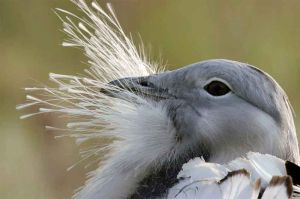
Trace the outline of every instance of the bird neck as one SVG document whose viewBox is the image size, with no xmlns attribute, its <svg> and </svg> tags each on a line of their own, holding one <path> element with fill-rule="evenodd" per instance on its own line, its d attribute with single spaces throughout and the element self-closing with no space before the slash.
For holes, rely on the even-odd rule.
<svg viewBox="0 0 300 199">
<path fill-rule="evenodd" d="M 172 187 L 174 184 L 178 182 L 177 176 L 181 169 L 182 165 L 177 164 L 179 165 L 169 166 L 164 166 L 161 168 L 157 170 L 153 170 L 149 172 L 149 173 L 144 179 L 139 182 L 135 191 L 129 198 L 129 199 L 148 198 L 158 198 L 162 197 L 166 194 L 168 189 Z"/>
</svg>

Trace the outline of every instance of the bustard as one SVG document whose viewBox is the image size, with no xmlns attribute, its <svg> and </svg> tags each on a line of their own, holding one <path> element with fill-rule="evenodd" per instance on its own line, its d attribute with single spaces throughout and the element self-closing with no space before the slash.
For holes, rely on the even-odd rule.
<svg viewBox="0 0 300 199">
<path fill-rule="evenodd" d="M 273 194 L 288 198 L 292 195 L 296 198 L 297 187 L 292 185 L 292 179 L 287 175 L 292 175 L 294 183 L 298 181 L 295 172 L 299 168 L 291 162 L 299 163 L 299 152 L 292 112 L 286 94 L 273 78 L 259 69 L 248 64 L 222 59 L 209 60 L 193 64 L 174 71 L 165 71 L 156 64 L 147 59 L 141 44 L 138 51 L 131 39 L 125 35 L 110 5 L 107 13 L 94 1 L 90 7 L 82 0 L 72 0 L 87 15 L 82 18 L 62 9 L 57 9 L 65 31 L 69 37 L 63 46 L 74 46 L 83 48 L 89 60 L 90 68 L 86 70 L 86 76 L 50 74 L 50 80 L 57 84 L 57 88 L 26 88 L 34 94 L 27 95 L 28 102 L 17 107 L 20 109 L 39 104 L 39 112 L 25 115 L 22 118 L 44 113 L 54 112 L 68 115 L 72 118 L 64 130 L 71 131 L 68 135 L 74 137 L 78 144 L 91 140 L 102 138 L 109 140 L 106 145 L 96 145 L 88 150 L 82 150 L 83 159 L 95 156 L 102 160 L 98 169 L 89 173 L 87 182 L 73 197 L 79 199 L 154 198 L 246 198 L 269 197 Z M 259 155 L 248 151 L 253 151 L 270 155 Z M 286 172 L 285 159 L 290 166 Z M 229 162 L 238 157 L 246 158 Z M 272 179 L 273 175 L 283 176 Z M 217 190 L 223 191 L 220 195 Z"/>
</svg>

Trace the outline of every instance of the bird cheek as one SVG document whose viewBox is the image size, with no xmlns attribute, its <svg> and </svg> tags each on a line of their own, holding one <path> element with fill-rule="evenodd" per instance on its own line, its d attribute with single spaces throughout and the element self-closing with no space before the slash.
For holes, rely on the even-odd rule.
<svg viewBox="0 0 300 199">
<path fill-rule="evenodd" d="M 189 139 L 190 140 L 195 139 L 199 139 L 197 138 L 199 135 L 199 130 L 201 133 L 202 123 L 202 114 L 199 113 L 199 110 L 197 110 L 193 107 L 188 104 L 186 104 L 179 109 L 178 108 L 177 120 L 177 122 L 178 120 L 180 125 L 178 129 L 179 129 L 178 133 L 185 139 Z"/>
</svg>

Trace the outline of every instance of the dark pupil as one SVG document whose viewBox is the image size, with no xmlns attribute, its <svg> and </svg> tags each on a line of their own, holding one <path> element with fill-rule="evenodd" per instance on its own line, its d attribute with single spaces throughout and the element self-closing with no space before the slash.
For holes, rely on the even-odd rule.
<svg viewBox="0 0 300 199">
<path fill-rule="evenodd" d="M 217 81 L 212 81 L 212 82 L 205 86 L 205 90 L 212 95 L 217 96 L 221 96 L 226 94 L 231 91 L 230 90 L 224 83 Z"/>
</svg>

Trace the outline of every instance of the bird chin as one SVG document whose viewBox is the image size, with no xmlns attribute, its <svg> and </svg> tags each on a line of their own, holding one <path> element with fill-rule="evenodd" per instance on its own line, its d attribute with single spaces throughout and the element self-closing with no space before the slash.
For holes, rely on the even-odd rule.
<svg viewBox="0 0 300 199">
<path fill-rule="evenodd" d="M 166 133 L 173 135 L 172 147 L 169 147 L 170 152 L 164 152 L 165 156 L 160 159 L 153 164 L 147 171 L 143 178 L 138 182 L 137 187 L 131 197 L 129 197 L 130 199 L 139 198 L 141 195 L 145 198 L 151 198 L 162 197 L 166 194 L 168 189 L 178 182 L 177 176 L 180 171 L 185 163 L 192 159 L 197 157 L 201 157 L 208 161 L 210 156 L 209 151 L 203 149 L 206 149 L 203 144 L 199 143 L 193 145 L 188 143 L 189 141 L 182 136 L 181 127 L 183 125 L 179 119 L 178 115 L 181 109 L 186 107 L 184 102 L 180 100 L 168 99 L 169 100 L 150 101 L 155 108 L 160 107 L 165 113 L 169 122 L 169 127 L 166 128 L 169 132 Z"/>
</svg>

